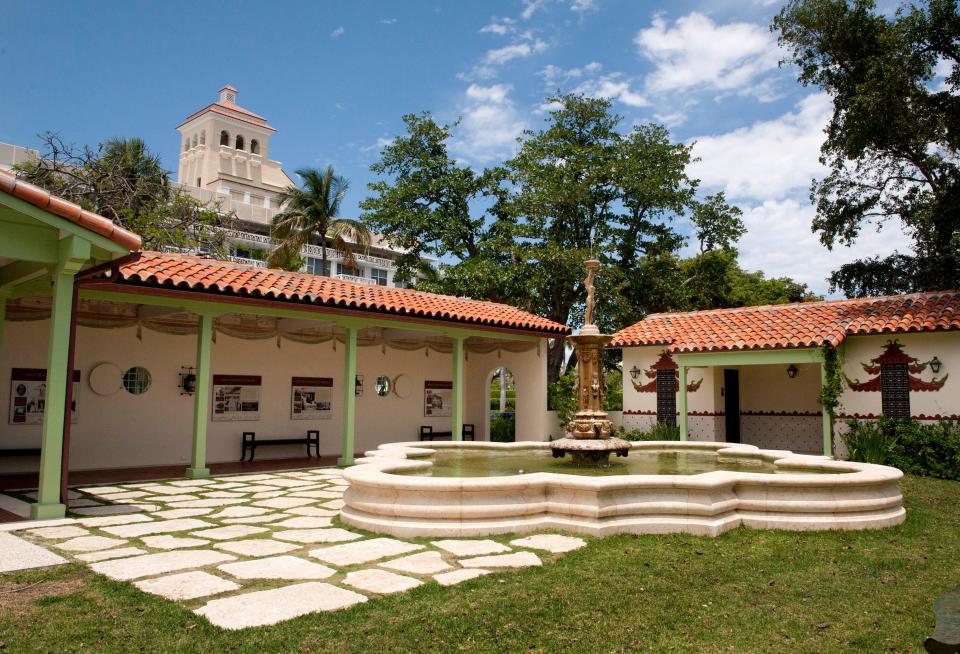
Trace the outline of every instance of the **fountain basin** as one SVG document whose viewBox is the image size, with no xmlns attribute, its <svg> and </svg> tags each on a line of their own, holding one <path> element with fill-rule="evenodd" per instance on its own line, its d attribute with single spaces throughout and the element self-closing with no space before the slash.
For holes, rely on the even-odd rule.
<svg viewBox="0 0 960 654">
<path fill-rule="evenodd" d="M 347 525 L 401 537 L 474 536 L 556 529 L 592 535 L 682 533 L 715 536 L 738 526 L 789 530 L 874 529 L 900 524 L 906 516 L 898 484 L 903 472 L 891 467 L 842 461 L 775 450 L 761 450 L 753 446 L 699 442 L 631 442 L 631 456 L 647 452 L 707 453 L 722 461 L 742 463 L 746 469 L 720 470 L 691 474 L 631 474 L 596 476 L 542 472 L 479 477 L 446 477 L 409 474 L 428 470 L 434 453 L 455 449 L 473 452 L 550 453 L 550 442 L 494 443 L 433 442 L 428 448 L 417 442 L 383 444 L 343 472 L 350 485 L 345 494 L 341 518 Z M 758 472 L 751 471 L 749 463 L 756 463 Z"/>
</svg>

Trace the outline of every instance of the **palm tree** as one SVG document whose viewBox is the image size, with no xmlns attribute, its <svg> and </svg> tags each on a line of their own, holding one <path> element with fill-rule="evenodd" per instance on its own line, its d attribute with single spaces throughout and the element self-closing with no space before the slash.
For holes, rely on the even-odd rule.
<svg viewBox="0 0 960 654">
<path fill-rule="evenodd" d="M 315 240 L 320 244 L 323 270 L 327 270 L 327 237 L 332 249 L 342 254 L 349 267 L 354 267 L 353 251 L 355 247 L 368 251 L 372 238 L 371 233 L 364 224 L 356 220 L 337 217 L 341 204 L 349 188 L 349 182 L 344 177 L 335 175 L 331 165 L 324 170 L 305 168 L 295 171 L 302 181 L 302 187 L 290 186 L 277 197 L 282 209 L 272 221 L 273 235 L 281 244 L 268 258 L 268 265 L 289 269 L 293 262 L 298 263 L 301 248 Z"/>
</svg>

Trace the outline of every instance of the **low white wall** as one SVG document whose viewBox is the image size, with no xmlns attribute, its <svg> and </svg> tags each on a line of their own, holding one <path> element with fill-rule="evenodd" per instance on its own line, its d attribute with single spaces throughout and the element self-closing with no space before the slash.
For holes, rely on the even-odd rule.
<svg viewBox="0 0 960 654">
<path fill-rule="evenodd" d="M 79 422 L 72 427 L 71 469 L 83 469 L 187 463 L 191 452 L 193 397 L 179 394 L 178 377 L 181 367 L 194 365 L 197 337 L 164 335 L 144 328 L 138 340 L 135 328 L 110 330 L 79 327 L 75 368 L 81 371 L 78 399 Z M 207 462 L 240 460 L 242 431 L 256 431 L 259 437 L 304 435 L 307 429 L 320 429 L 321 454 L 339 455 L 343 400 L 343 344 L 302 344 L 284 339 L 278 349 L 276 340 L 244 340 L 218 334 L 212 349 L 212 373 L 262 376 L 260 420 L 208 423 Z M 423 417 L 424 380 L 449 381 L 452 377 L 452 356 L 435 352 L 396 350 L 374 346 L 358 348 L 357 373 L 364 376 L 364 394 L 356 399 L 356 451 L 361 452 L 391 441 L 416 440 L 420 425 L 433 425 L 437 431 L 450 430 L 451 418 Z M 468 353 L 464 369 L 465 423 L 474 423 L 479 438 L 483 438 L 489 392 L 486 381 L 495 368 L 507 365 L 515 375 L 517 387 L 517 433 L 520 440 L 542 440 L 547 432 L 545 344 L 539 351 L 482 355 Z M 45 368 L 49 321 L 17 322 L 5 322 L 0 352 L 0 403 L 8 413 L 11 367 Z M 291 420 L 291 376 L 333 377 L 333 413 L 329 420 Z M 87 376 L 96 365 L 106 362 L 115 363 L 121 370 L 140 365 L 149 371 L 153 380 L 148 391 L 139 397 L 122 390 L 106 398 L 91 392 Z M 6 415 L 0 422 L 0 448 L 39 447 L 41 426 L 10 425 Z M 377 396 L 373 388 L 378 374 L 393 378 L 405 374 L 408 397 Z M 305 447 L 273 447 L 257 450 L 257 459 L 280 458 L 305 455 Z M 35 458 L 0 458 L 0 472 L 36 469 L 39 461 Z"/>
</svg>

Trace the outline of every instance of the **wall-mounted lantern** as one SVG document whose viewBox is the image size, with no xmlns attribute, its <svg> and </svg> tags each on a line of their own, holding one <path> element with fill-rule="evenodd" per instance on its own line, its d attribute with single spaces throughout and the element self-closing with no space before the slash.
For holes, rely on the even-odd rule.
<svg viewBox="0 0 960 654">
<path fill-rule="evenodd" d="M 629 371 L 632 379 L 635 381 L 638 381 L 643 371 L 635 365 Z"/>
<path fill-rule="evenodd" d="M 938 358 L 937 356 L 934 356 L 929 363 L 932 373 L 936 374 L 940 372 L 942 366 L 942 362 Z"/>
<path fill-rule="evenodd" d="M 181 367 L 179 375 L 179 381 L 178 386 L 181 395 L 193 395 L 196 390 L 196 378 L 195 369 L 191 367 Z"/>
<path fill-rule="evenodd" d="M 792 379 L 797 377 L 799 371 L 797 367 L 792 363 L 787 369 L 787 373 L 788 377 Z"/>
</svg>

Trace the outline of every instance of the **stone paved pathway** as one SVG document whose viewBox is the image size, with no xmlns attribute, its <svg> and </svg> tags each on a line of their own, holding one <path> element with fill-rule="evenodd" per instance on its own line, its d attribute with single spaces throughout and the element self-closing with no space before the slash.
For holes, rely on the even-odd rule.
<svg viewBox="0 0 960 654">
<path fill-rule="evenodd" d="M 317 469 L 246 475 L 233 475 L 201 480 L 180 480 L 83 487 L 70 491 L 77 501 L 74 524 L 24 529 L 10 537 L 24 545 L 38 565 L 47 565 L 70 557 L 113 579 L 129 581 L 145 592 L 176 601 L 223 629 L 239 629 L 272 624 L 307 614 L 343 609 L 382 595 L 402 592 L 430 583 L 449 586 L 495 572 L 500 576 L 515 568 L 541 565 L 586 544 L 581 538 L 548 534 L 498 539 L 401 539 L 371 535 L 342 527 L 337 519 L 346 485 L 338 469 Z M 8 555 L 0 549 L 0 572 Z"/>
</svg>

